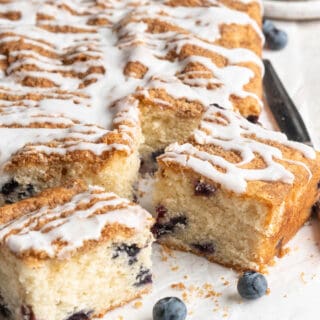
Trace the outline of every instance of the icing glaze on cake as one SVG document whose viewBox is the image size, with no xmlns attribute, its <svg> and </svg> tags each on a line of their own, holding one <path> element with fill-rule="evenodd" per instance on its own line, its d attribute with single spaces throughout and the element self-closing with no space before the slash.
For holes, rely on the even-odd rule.
<svg viewBox="0 0 320 320">
<path fill-rule="evenodd" d="M 137 205 L 118 197 L 113 193 L 105 193 L 102 188 L 94 186 L 89 186 L 88 190 L 80 192 L 72 197 L 70 201 L 53 207 L 44 206 L 24 215 L 22 215 L 4 224 L 0 228 L 0 241 L 4 242 L 10 250 L 18 255 L 22 255 L 27 252 L 30 253 L 41 253 L 43 257 L 55 257 L 62 258 L 72 251 L 83 246 L 85 241 L 98 240 L 101 238 L 103 230 L 109 225 L 116 224 L 122 225 L 127 228 L 134 229 L 138 232 L 144 229 L 152 220 L 150 214 Z"/>
<path fill-rule="evenodd" d="M 311 178 L 311 173 L 307 165 L 301 161 L 291 160 L 284 157 L 281 149 L 271 142 L 275 142 L 296 150 L 302 153 L 304 157 L 311 159 L 315 159 L 316 155 L 315 151 L 310 147 L 301 143 L 289 141 L 285 135 L 279 132 L 270 131 L 248 121 L 238 114 L 232 111 L 211 105 L 207 110 L 201 123 L 200 128 L 194 131 L 192 139 L 196 144 L 187 143 L 180 145 L 177 143 L 171 145 L 166 149 L 166 153 L 160 157 L 160 161 L 176 163 L 188 167 L 207 178 L 211 179 L 224 186 L 225 188 L 235 192 L 241 193 L 246 191 L 247 181 L 253 180 L 272 181 L 279 181 L 291 184 L 294 180 L 294 174 L 288 169 L 283 166 L 278 160 L 280 160 L 293 163 L 302 167 L 306 170 Z M 241 158 L 240 162 L 231 161 L 225 157 L 201 149 L 201 146 L 209 146 L 212 145 L 222 148 L 223 150 L 236 152 Z M 246 165 L 259 156 L 264 162 L 265 166 L 260 168 L 246 168 Z"/>
<path fill-rule="evenodd" d="M 0 33 L 0 124 L 3 134 L 0 162 L 2 171 L 13 155 L 20 151 L 53 154 L 67 154 L 74 151 L 87 150 L 97 155 L 116 150 L 131 153 L 139 124 L 138 100 L 145 97 L 165 107 L 171 103 L 160 98 L 153 98 L 149 90 L 163 90 L 173 98 L 199 102 L 204 106 L 212 102 L 220 103 L 229 108 L 233 107 L 229 97 L 251 97 L 261 105 L 260 97 L 244 88 L 254 75 L 252 70 L 240 64 L 250 62 L 263 70 L 260 58 L 253 51 L 243 48 L 224 48 L 215 44 L 220 37 L 220 26 L 233 24 L 247 26 L 262 39 L 261 31 L 255 20 L 245 13 L 228 8 L 217 1 L 208 1 L 207 7 L 171 7 L 164 1 L 140 1 L 138 7 L 135 1 L 13 1 L 0 5 L 2 27 Z M 173 52 L 178 56 L 186 45 L 192 45 L 219 54 L 227 60 L 224 66 L 217 66 L 210 58 L 194 54 L 182 59 L 166 57 Z M 202 71 L 187 71 L 188 66 L 201 65 Z M 138 66 L 143 72 L 139 75 L 130 69 L 131 65 Z M 119 134 L 117 142 L 110 142 L 109 135 Z M 165 26 L 165 30 L 149 30 L 154 25 Z"/>
</svg>

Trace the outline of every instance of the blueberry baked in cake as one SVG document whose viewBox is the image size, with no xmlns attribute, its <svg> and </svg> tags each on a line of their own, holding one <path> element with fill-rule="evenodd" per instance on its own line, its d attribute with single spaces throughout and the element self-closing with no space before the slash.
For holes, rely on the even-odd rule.
<svg viewBox="0 0 320 320">
<path fill-rule="evenodd" d="M 82 183 L 76 182 L 72 186 L 49 189 L 32 198 L 23 200 L 15 204 L 3 206 L 0 210 L 0 319 L 30 320 L 87 319 L 94 317 L 101 317 L 106 312 L 131 300 L 150 290 L 152 278 L 151 271 L 151 246 L 153 239 L 150 229 L 153 222 L 151 215 L 137 205 L 118 197 L 113 193 L 107 193 L 100 187 L 91 186 L 87 187 Z"/>
<path fill-rule="evenodd" d="M 267 130 L 244 119 L 240 114 L 211 105 L 206 112 L 200 126 L 184 144 L 171 144 L 158 159 L 159 167 L 154 197 L 157 221 L 153 230 L 159 242 L 175 248 L 190 251 L 222 264 L 242 269 L 257 270 L 265 265 L 280 251 L 282 246 L 292 237 L 310 216 L 311 209 L 318 197 L 318 185 L 320 178 L 319 153 L 306 145 L 288 140 L 284 134 Z"/>
</svg>

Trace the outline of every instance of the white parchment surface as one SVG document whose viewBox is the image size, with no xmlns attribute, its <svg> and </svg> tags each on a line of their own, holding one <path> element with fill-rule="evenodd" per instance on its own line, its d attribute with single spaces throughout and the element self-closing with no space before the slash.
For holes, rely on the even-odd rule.
<svg viewBox="0 0 320 320">
<path fill-rule="evenodd" d="M 289 253 L 281 259 L 275 259 L 275 265 L 268 268 L 267 278 L 270 290 L 269 294 L 256 301 L 243 301 L 237 293 L 236 286 L 238 274 L 230 269 L 208 262 L 204 259 L 193 255 L 179 252 L 165 253 L 158 245 L 154 245 L 153 263 L 154 267 L 154 285 L 152 293 L 108 314 L 104 319 L 113 320 L 152 320 L 152 308 L 156 301 L 162 297 L 174 295 L 185 299 L 189 311 L 188 320 L 214 320 L 218 319 L 247 320 L 311 320 L 320 319 L 320 246 L 320 224 L 317 220 L 313 220 L 304 226 L 288 245 L 290 249 Z M 289 45 L 285 50 L 278 52 L 266 52 L 265 57 L 271 59 L 281 78 L 303 117 L 312 136 L 313 141 L 318 148 L 320 147 L 320 22 L 279 22 L 278 25 L 289 33 Z M 149 192 L 153 187 L 141 181 L 141 187 Z M 263 116 L 264 125 L 271 127 L 267 116 Z M 148 207 L 148 195 L 143 201 Z"/>
</svg>

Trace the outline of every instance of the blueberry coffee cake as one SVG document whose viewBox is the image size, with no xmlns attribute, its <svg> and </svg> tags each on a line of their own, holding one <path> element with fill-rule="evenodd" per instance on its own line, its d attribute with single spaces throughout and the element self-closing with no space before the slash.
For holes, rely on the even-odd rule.
<svg viewBox="0 0 320 320">
<path fill-rule="evenodd" d="M 161 150 L 171 142 L 184 140 L 198 125 L 208 103 L 220 103 L 231 109 L 239 110 L 244 116 L 257 118 L 261 108 L 261 87 L 262 65 L 260 57 L 263 39 L 261 31 L 261 7 L 259 2 L 219 0 L 215 1 L 165 0 L 158 1 L 70 0 L 57 1 L 43 0 L 9 0 L 0 2 L 0 129 L 1 133 L 0 158 L 0 187 L 2 203 L 11 203 L 32 195 L 46 188 L 60 185 L 69 180 L 81 178 L 89 184 L 97 184 L 124 197 L 131 197 L 132 183 L 136 180 L 140 161 L 139 155 Z"/>
<path fill-rule="evenodd" d="M 243 269 L 258 269 L 267 263 L 296 232 L 310 216 L 311 208 L 318 198 L 318 183 L 320 179 L 319 154 L 310 147 L 300 143 L 289 141 L 283 133 L 266 130 L 260 125 L 251 123 L 237 113 L 220 107 L 209 106 L 200 125 L 186 142 L 182 144 L 175 143 L 166 148 L 165 153 L 158 158 L 158 168 L 154 199 L 156 204 L 157 220 L 153 230 L 160 243 L 182 250 L 189 251 L 225 265 Z"/>
<path fill-rule="evenodd" d="M 263 40 L 261 29 L 262 8 L 259 1 L 234 0 L 0 0 L 0 207 L 0 263 L 0 312 L 4 318 L 19 320 L 64 320 L 91 319 L 149 290 L 151 279 L 150 247 L 152 219 L 143 209 L 117 196 L 132 198 L 132 186 L 137 179 L 141 158 L 157 157 L 170 144 L 158 161 L 160 166 L 156 188 L 157 221 L 152 230 L 161 243 L 206 256 L 211 260 L 241 268 L 257 269 L 269 260 L 288 240 L 305 220 L 316 197 L 315 186 L 320 174 L 315 164 L 316 154 L 311 148 L 288 141 L 282 134 L 267 131 L 251 122 L 257 122 L 261 111 L 263 65 L 261 59 Z"/>
<path fill-rule="evenodd" d="M 22 320 L 64 320 L 87 319 L 101 316 L 107 311 L 149 291 L 152 279 L 151 272 L 151 246 L 153 238 L 150 229 L 153 222 L 151 215 L 139 206 L 117 196 L 113 193 L 107 193 L 100 187 L 91 186 L 87 187 L 80 183 L 76 183 L 69 187 L 59 187 L 47 190 L 34 197 L 0 208 L 0 318 Z"/>
</svg>

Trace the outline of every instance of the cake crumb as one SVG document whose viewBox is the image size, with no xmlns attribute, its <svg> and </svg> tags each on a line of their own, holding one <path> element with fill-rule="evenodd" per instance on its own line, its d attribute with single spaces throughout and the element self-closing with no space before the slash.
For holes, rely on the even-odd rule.
<svg viewBox="0 0 320 320">
<path fill-rule="evenodd" d="M 168 259 L 168 257 L 163 255 L 161 257 L 161 261 L 166 262 Z"/>
<path fill-rule="evenodd" d="M 222 294 L 213 290 L 213 286 L 211 284 L 207 283 L 206 282 L 203 286 L 203 287 L 206 291 L 205 298 L 220 297 Z"/>
<path fill-rule="evenodd" d="M 282 297 L 287 298 L 287 294 L 286 294 Z"/>
<path fill-rule="evenodd" d="M 205 298 L 218 297 L 220 297 L 222 294 L 213 290 L 209 290 L 206 295 Z"/>
<path fill-rule="evenodd" d="M 184 302 L 188 302 L 188 295 L 186 291 L 182 293 L 182 299 Z"/>
<path fill-rule="evenodd" d="M 280 259 L 281 258 L 285 256 L 290 253 L 290 250 L 292 250 L 288 247 L 284 247 L 286 248 L 281 247 L 277 255 Z M 295 250 L 296 252 L 296 249 Z"/>
<path fill-rule="evenodd" d="M 164 245 L 161 245 L 161 260 L 163 261 L 167 261 L 168 259 L 168 257 L 175 257 L 172 249 L 171 249 Z"/>
<path fill-rule="evenodd" d="M 303 272 L 300 273 L 300 278 L 303 283 L 306 284 L 307 282 L 304 277 L 305 275 L 305 273 Z"/>
<path fill-rule="evenodd" d="M 181 290 L 181 291 L 186 289 L 185 285 L 181 282 L 179 283 L 175 283 L 171 285 L 171 287 L 172 289 Z"/>
<path fill-rule="evenodd" d="M 188 275 L 183 275 L 185 276 L 182 278 L 187 279 L 189 278 Z"/>
<path fill-rule="evenodd" d="M 225 318 L 229 316 L 228 311 L 229 310 L 227 306 L 224 306 L 223 309 L 223 315 L 221 315 Z"/>
<path fill-rule="evenodd" d="M 133 306 L 134 306 L 135 309 L 138 309 L 142 307 L 143 303 L 140 301 L 136 301 Z"/>
<path fill-rule="evenodd" d="M 123 316 L 119 316 L 118 319 L 119 320 L 124 320 Z"/>
<path fill-rule="evenodd" d="M 205 283 L 200 286 L 196 286 L 192 284 L 187 287 L 184 283 L 180 282 L 176 283 L 171 283 L 171 288 L 176 290 L 183 291 L 182 295 L 182 299 L 186 302 L 190 299 L 194 298 L 209 299 L 213 301 L 216 305 L 216 307 L 219 307 L 218 301 L 218 297 L 219 297 L 223 294 L 219 292 L 217 292 L 213 289 L 213 285 L 209 283 Z"/>
<path fill-rule="evenodd" d="M 208 283 L 205 283 L 203 286 L 203 288 L 207 290 L 211 290 L 213 288 L 212 284 Z"/>
<path fill-rule="evenodd" d="M 204 295 L 204 291 L 202 289 L 198 289 L 197 292 L 197 297 L 202 298 Z"/>
<path fill-rule="evenodd" d="M 266 291 L 266 295 L 270 295 L 271 291 L 269 287 L 268 287 Z"/>
<path fill-rule="evenodd" d="M 266 265 L 264 265 L 260 267 L 259 270 L 261 273 L 266 275 L 270 273 L 269 272 Z"/>
<path fill-rule="evenodd" d="M 139 191 L 139 197 L 142 198 L 145 194 L 145 192 L 141 191 Z"/>
<path fill-rule="evenodd" d="M 178 271 L 179 270 L 179 266 L 177 264 L 176 266 L 172 266 L 171 269 L 173 271 Z"/>
</svg>

